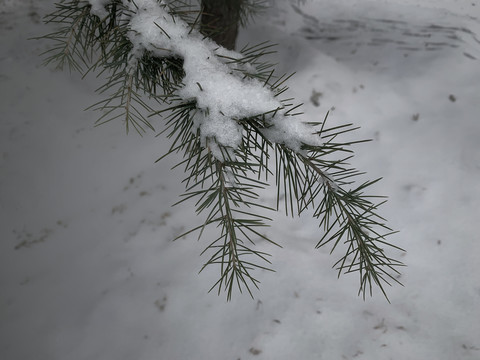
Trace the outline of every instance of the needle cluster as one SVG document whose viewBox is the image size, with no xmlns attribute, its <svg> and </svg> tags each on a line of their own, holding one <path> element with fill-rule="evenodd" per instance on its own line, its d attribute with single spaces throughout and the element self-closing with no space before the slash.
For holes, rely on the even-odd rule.
<svg viewBox="0 0 480 360">
<path fill-rule="evenodd" d="M 300 106 L 286 96 L 288 75 L 276 76 L 273 65 L 264 59 L 274 51 L 269 43 L 247 46 L 237 52 L 224 49 L 198 32 L 200 15 L 199 9 L 184 1 L 136 0 L 66 0 L 57 4 L 54 12 L 46 17 L 46 22 L 59 24 L 58 31 L 43 37 L 53 41 L 53 46 L 46 52 L 46 63 L 86 74 L 92 72 L 105 78 L 105 83 L 97 90 L 103 99 L 90 107 L 101 113 L 97 123 L 101 124 L 115 120 L 123 120 L 127 130 L 134 129 L 140 133 L 150 129 L 155 131 L 155 124 L 161 121 L 164 135 L 172 142 L 169 151 L 160 158 L 178 152 L 184 158 L 176 165 L 184 168 L 186 189 L 179 202 L 191 201 L 204 221 L 180 237 L 197 231 L 201 237 L 206 227 L 218 228 L 218 237 L 212 239 L 203 252 L 207 257 L 204 267 L 215 264 L 220 270 L 219 280 L 211 287 L 219 292 L 225 290 L 229 300 L 235 288 L 253 294 L 251 289 L 259 286 L 254 270 L 271 270 L 269 255 L 255 248 L 255 243 L 262 239 L 278 246 L 263 230 L 272 220 L 265 214 L 284 208 L 288 215 L 299 215 L 310 209 L 320 226 L 316 247 L 327 246 L 344 254 L 334 265 L 340 273 L 357 273 L 360 278 L 359 294 L 372 293 L 373 286 L 378 286 L 386 297 L 384 286 L 398 281 L 400 262 L 387 255 L 386 249 L 400 249 L 385 239 L 393 232 L 377 211 L 385 199 L 369 195 L 367 191 L 377 180 L 356 184 L 356 179 L 361 173 L 350 167 L 351 146 L 362 141 L 341 141 L 342 135 L 356 129 L 351 124 L 328 126 L 326 118 L 316 122 L 302 122 Z M 274 178 L 277 191 L 277 203 L 268 208 L 259 201 L 259 193 L 269 185 L 269 178 Z"/>
</svg>

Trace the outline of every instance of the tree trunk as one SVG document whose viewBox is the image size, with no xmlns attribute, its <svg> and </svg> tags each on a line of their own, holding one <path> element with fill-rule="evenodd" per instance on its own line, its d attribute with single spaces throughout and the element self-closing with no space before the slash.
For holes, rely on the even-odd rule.
<svg viewBox="0 0 480 360">
<path fill-rule="evenodd" d="M 228 49 L 233 50 L 235 46 L 240 20 L 241 7 L 244 0 L 202 0 L 201 32 L 210 38 L 218 44 Z"/>
</svg>

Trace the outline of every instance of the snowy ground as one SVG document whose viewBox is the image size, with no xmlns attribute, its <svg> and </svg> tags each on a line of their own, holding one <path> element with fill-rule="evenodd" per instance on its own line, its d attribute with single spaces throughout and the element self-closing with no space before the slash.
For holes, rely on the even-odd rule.
<svg viewBox="0 0 480 360">
<path fill-rule="evenodd" d="M 401 279 L 405 286 L 389 288 L 390 305 L 379 294 L 364 301 L 356 296 L 357 277 L 348 275 L 337 280 L 331 266 L 337 257 L 312 249 L 320 235 L 315 221 L 308 218 L 290 220 L 278 215 L 268 234 L 285 248 L 279 250 L 261 242 L 258 248 L 272 252 L 275 272 L 258 274 L 263 283 L 254 300 L 237 294 L 231 302 L 206 291 L 218 275 L 214 268 L 197 276 L 204 259 L 198 256 L 206 242 L 190 237 L 171 243 L 173 237 L 197 222 L 189 206 L 170 208 L 182 191 L 180 171 L 168 171 L 175 162 L 174 157 L 156 165 L 154 161 L 168 146 L 153 134 L 141 138 L 134 134 L 125 136 L 121 123 L 92 128 L 96 114 L 81 110 L 96 101 L 94 80 L 42 68 L 38 55 L 48 44 L 26 39 L 49 31 L 39 20 L 51 7 L 51 1 L 0 1 L 0 359 L 78 360 L 83 359 L 124 360 L 322 359 L 471 360 L 480 358 L 480 240 L 476 227 L 480 214 L 480 2 L 476 0 L 345 0 L 275 1 L 274 9 L 241 34 L 240 43 L 271 39 L 279 44 L 276 60 L 284 70 L 298 72 L 290 86 L 298 100 L 305 102 L 306 117 L 318 121 L 331 108 L 331 122 L 354 122 L 362 127 L 357 136 L 375 140 L 358 148 L 354 164 L 372 177 L 385 177 L 374 190 L 391 198 L 382 212 L 400 232 L 391 239 L 408 251 L 401 259 L 408 265 Z"/>
</svg>

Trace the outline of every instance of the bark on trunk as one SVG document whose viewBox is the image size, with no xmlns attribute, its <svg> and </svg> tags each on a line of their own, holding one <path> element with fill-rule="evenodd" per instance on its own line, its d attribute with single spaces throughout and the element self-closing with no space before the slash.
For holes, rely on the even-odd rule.
<svg viewBox="0 0 480 360">
<path fill-rule="evenodd" d="M 228 49 L 234 50 L 240 21 L 240 13 L 243 0 L 202 0 L 201 32 L 210 38 L 218 44 Z"/>
</svg>

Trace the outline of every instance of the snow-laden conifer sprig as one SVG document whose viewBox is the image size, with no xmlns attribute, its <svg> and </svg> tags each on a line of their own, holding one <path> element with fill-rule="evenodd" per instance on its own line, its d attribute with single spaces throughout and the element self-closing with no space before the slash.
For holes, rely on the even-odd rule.
<svg viewBox="0 0 480 360">
<path fill-rule="evenodd" d="M 350 125 L 327 126 L 326 118 L 320 122 L 303 122 L 299 120 L 300 106 L 290 99 L 284 99 L 289 76 L 276 76 L 272 65 L 263 59 L 273 51 L 270 43 L 244 47 L 240 52 L 226 50 L 200 35 L 195 27 L 200 16 L 182 1 L 138 0 L 71 0 L 57 4 L 57 11 L 47 17 L 47 21 L 63 24 L 60 30 L 45 37 L 54 41 L 56 45 L 49 51 L 47 60 L 85 73 L 94 72 L 106 79 L 105 84 L 98 90 L 105 98 L 91 107 L 102 112 L 99 123 L 123 119 L 128 130 L 131 126 L 140 132 L 153 128 L 153 119 L 164 117 L 164 132 L 171 141 L 171 148 L 165 155 L 180 153 L 184 158 L 177 166 L 184 166 L 186 191 L 179 202 L 194 200 L 197 212 L 205 221 L 180 236 L 197 231 L 201 237 L 207 226 L 218 228 L 219 234 L 203 251 L 208 258 L 205 265 L 219 265 L 220 277 L 211 289 L 225 290 L 230 300 L 234 288 L 245 290 L 253 296 L 252 287 L 258 287 L 254 269 L 270 269 L 268 255 L 254 248 L 255 242 L 262 239 L 276 244 L 264 234 L 264 229 L 271 220 L 263 214 L 270 209 L 259 202 L 258 193 L 267 186 L 270 175 L 274 175 L 277 188 L 277 211 L 281 206 L 289 216 L 299 215 L 311 208 L 320 226 L 317 247 L 331 245 L 332 252 L 343 246 L 345 253 L 335 265 L 340 273 L 358 272 L 360 279 L 360 294 L 372 293 L 372 285 L 377 285 L 386 296 L 384 285 L 397 280 L 399 262 L 387 255 L 385 247 L 398 248 L 384 239 L 392 233 L 376 210 L 382 204 L 364 191 L 377 181 L 367 181 L 356 187 L 355 179 L 360 173 L 348 165 L 352 154 L 351 145 L 363 141 L 340 141 L 342 134 L 356 129 Z"/>
</svg>

